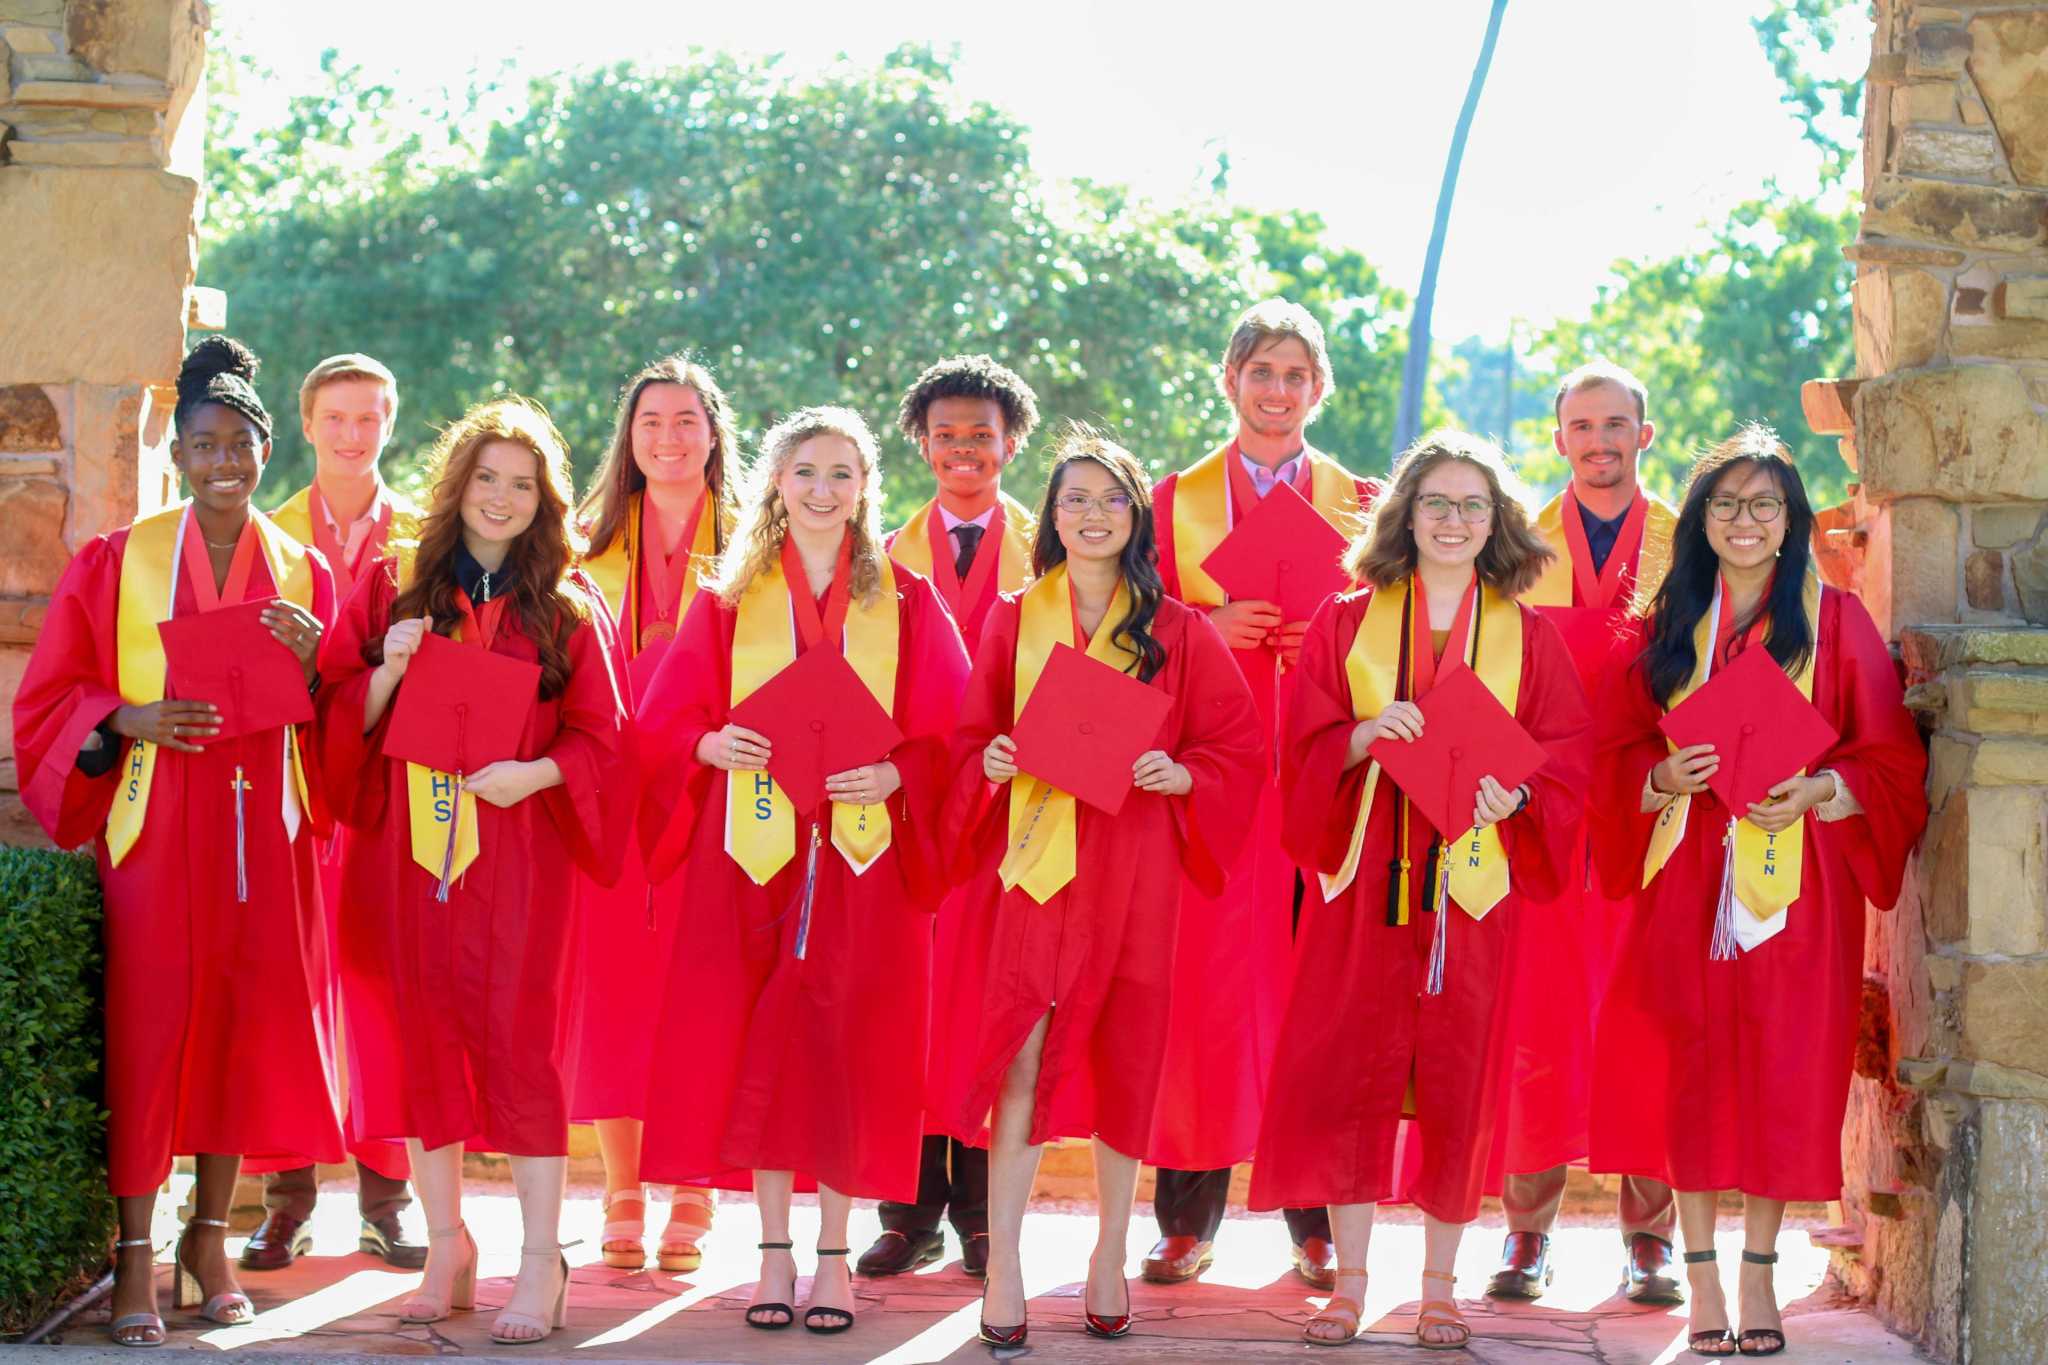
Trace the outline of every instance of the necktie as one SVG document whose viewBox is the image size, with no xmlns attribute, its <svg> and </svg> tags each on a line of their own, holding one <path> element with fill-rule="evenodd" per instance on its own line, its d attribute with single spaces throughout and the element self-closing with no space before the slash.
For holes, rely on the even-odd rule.
<svg viewBox="0 0 2048 1365">
<path fill-rule="evenodd" d="M 984 527 L 971 523 L 963 523 L 952 528 L 952 533 L 958 540 L 959 546 L 955 560 L 956 576 L 964 580 L 973 564 L 978 543 L 984 532 Z"/>
</svg>

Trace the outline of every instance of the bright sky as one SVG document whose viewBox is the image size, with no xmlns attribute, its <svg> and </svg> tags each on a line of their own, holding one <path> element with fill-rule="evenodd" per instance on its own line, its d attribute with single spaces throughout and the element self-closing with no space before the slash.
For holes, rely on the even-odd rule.
<svg viewBox="0 0 2048 1365">
<path fill-rule="evenodd" d="M 1232 194 L 1251 206 L 1318 210 L 1340 243 L 1357 248 L 1411 294 L 1419 281 L 1445 155 L 1488 14 L 1487 0 L 1326 0 L 1141 3 L 916 3 L 911 0 L 753 0 L 717 5 L 660 0 L 362 0 L 343 6 L 228 0 L 237 39 L 288 80 L 315 81 L 319 51 L 330 46 L 403 88 L 432 88 L 508 60 L 522 73 L 616 61 L 681 62 L 693 47 L 785 56 L 800 71 L 829 65 L 839 54 L 869 64 L 906 40 L 957 47 L 960 85 L 1024 121 L 1041 174 L 1120 181 L 1165 199 L 1205 182 L 1217 147 L 1229 152 Z M 1779 87 L 1747 21 L 1764 0 L 1512 0 L 1465 158 L 1438 291 L 1436 335 L 1500 337 L 1515 318 L 1537 323 L 1585 309 L 1614 258 L 1671 254 L 1703 236 L 1701 226 L 1775 177 L 1788 188 L 1811 189 L 1814 156 L 1779 103 Z M 1839 69 L 1861 70 L 1869 48 L 1859 39 L 1837 54 Z"/>
</svg>

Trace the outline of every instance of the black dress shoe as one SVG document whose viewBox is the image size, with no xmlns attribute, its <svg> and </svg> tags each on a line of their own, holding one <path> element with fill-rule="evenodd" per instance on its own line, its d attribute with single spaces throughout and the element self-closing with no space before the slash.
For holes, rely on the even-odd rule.
<svg viewBox="0 0 2048 1365">
<path fill-rule="evenodd" d="M 289 1267 L 298 1255 L 311 1253 L 312 1233 L 305 1221 L 280 1210 L 270 1210 L 257 1232 L 251 1236 L 239 1258 L 240 1268 L 255 1270 L 271 1270 Z"/>
<path fill-rule="evenodd" d="M 1162 1236 L 1141 1264 L 1141 1277 L 1153 1283 L 1177 1283 L 1194 1279 L 1213 1262 L 1213 1243 L 1201 1240 L 1191 1235 Z"/>
<path fill-rule="evenodd" d="M 1530 1232 L 1509 1232 L 1506 1237 L 1501 1265 L 1491 1278 L 1486 1292 L 1489 1297 L 1533 1300 L 1541 1297 L 1551 1282 L 1554 1270 L 1548 1259 L 1549 1237 L 1545 1234 Z"/>
<path fill-rule="evenodd" d="M 1677 1305 L 1685 1301 L 1681 1283 L 1669 1273 L 1673 1252 L 1671 1244 L 1663 1238 L 1647 1233 L 1635 1233 L 1627 1239 L 1627 1253 L 1621 1286 L 1627 1299 L 1643 1304 Z"/>
<path fill-rule="evenodd" d="M 863 1276 L 884 1276 L 904 1273 L 937 1260 L 943 1255 L 944 1243 L 943 1235 L 936 1230 L 914 1233 L 885 1230 L 858 1259 L 855 1270 Z"/>
<path fill-rule="evenodd" d="M 389 1212 L 376 1220 L 363 1220 L 358 1248 L 364 1253 L 379 1257 L 394 1268 L 407 1269 L 423 1269 L 427 1260 L 428 1248 L 425 1243 L 411 1239 L 405 1231 L 397 1214 Z"/>
<path fill-rule="evenodd" d="M 987 1232 L 968 1234 L 962 1240 L 961 1268 L 963 1273 L 971 1277 L 982 1278 L 986 1275 L 989 1241 Z"/>
</svg>

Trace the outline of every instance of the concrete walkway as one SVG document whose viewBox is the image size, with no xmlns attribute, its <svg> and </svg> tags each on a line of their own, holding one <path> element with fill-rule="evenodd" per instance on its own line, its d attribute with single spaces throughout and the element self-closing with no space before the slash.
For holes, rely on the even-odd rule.
<svg viewBox="0 0 2048 1365">
<path fill-rule="evenodd" d="M 185 1313 L 166 1313 L 172 1349 L 261 1355 L 265 1360 L 408 1355 L 532 1361 L 537 1358 L 727 1362 L 811 1361 L 901 1365 L 987 1361 L 992 1353 L 974 1341 L 980 1284 L 960 1273 L 956 1259 L 899 1279 L 856 1280 L 861 1318 L 853 1330 L 837 1337 L 749 1329 L 741 1319 L 757 1265 L 758 1218 L 750 1201 L 722 1203 L 701 1272 L 687 1276 L 611 1271 L 597 1260 L 598 1200 L 572 1197 L 564 1213 L 564 1236 L 586 1240 L 568 1253 L 574 1269 L 570 1327 L 534 1349 L 500 1347 L 488 1341 L 489 1322 L 508 1296 L 520 1238 L 515 1203 L 504 1186 L 472 1186 L 465 1213 L 483 1251 L 478 1310 L 429 1327 L 400 1327 L 395 1306 L 419 1279 L 356 1253 L 352 1196 L 340 1188 L 324 1194 L 315 1219 L 315 1253 L 284 1272 L 243 1275 L 260 1317 L 241 1328 L 214 1328 Z M 1026 1264 L 1032 1280 L 1030 1359 L 1047 1362 L 1245 1362 L 1305 1358 L 1300 1325 L 1323 1301 L 1288 1270 L 1286 1227 L 1276 1218 L 1235 1216 L 1224 1225 L 1215 1266 L 1196 1284 L 1166 1287 L 1132 1281 L 1137 1324 L 1129 1339 L 1103 1343 L 1080 1331 L 1080 1282 L 1095 1226 L 1086 1206 L 1065 1202 L 1034 1209 L 1026 1224 Z M 1458 1263 L 1460 1302 L 1476 1333 L 1470 1352 L 1450 1360 L 1645 1365 L 1686 1359 L 1683 1310 L 1639 1309 L 1613 1295 L 1619 1253 L 1611 1228 L 1590 1224 L 1560 1228 L 1554 1246 L 1558 1281 L 1540 1304 L 1495 1305 L 1478 1296 L 1499 1252 L 1501 1230 L 1484 1221 L 1469 1234 Z M 1827 1258 L 1798 1230 L 1786 1231 L 1777 1278 L 1789 1308 L 1787 1362 L 1905 1362 L 1920 1357 L 1823 1284 Z M 1331 1358 L 1339 1361 L 1418 1360 L 1412 1334 L 1423 1235 L 1419 1222 L 1388 1215 L 1374 1234 L 1364 1336 Z M 60 1345 L 11 1351 L 9 1362 L 134 1358 L 106 1337 L 104 1311 L 70 1324 Z M 818 1211 L 799 1206 L 794 1221 L 800 1271 L 812 1266 Z M 879 1227 L 872 1207 L 855 1210 L 851 1245 L 862 1249 Z M 1129 1247 L 1133 1274 L 1152 1236 L 1142 1206 Z M 1721 1243 L 1731 1296 L 1740 1234 L 1730 1229 Z M 168 1309 L 168 1272 L 159 1281 L 160 1301 Z"/>
</svg>

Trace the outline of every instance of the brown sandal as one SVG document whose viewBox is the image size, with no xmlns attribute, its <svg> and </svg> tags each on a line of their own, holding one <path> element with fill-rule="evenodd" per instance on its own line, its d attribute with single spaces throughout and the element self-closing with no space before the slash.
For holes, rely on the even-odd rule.
<svg viewBox="0 0 2048 1365">
<path fill-rule="evenodd" d="M 1325 1309 L 1310 1318 L 1304 1328 L 1304 1336 L 1308 1343 L 1329 1346 L 1342 1345 L 1354 1340 L 1360 1331 L 1364 1288 L 1362 1284 L 1357 1298 L 1332 1294 Z M 1339 1266 L 1334 1273 L 1339 1284 L 1345 1277 L 1356 1277 L 1363 1283 L 1369 1272 L 1363 1267 L 1353 1268 Z M 1336 1325 L 1344 1334 L 1336 1337 L 1319 1336 L 1308 1330 L 1319 1323 Z"/>
<path fill-rule="evenodd" d="M 1415 1330 L 1417 1343 L 1422 1349 L 1435 1350 L 1466 1349 L 1471 1339 L 1472 1333 L 1469 1325 L 1458 1311 L 1454 1299 L 1425 1299 L 1419 1303 Z M 1433 1341 L 1424 1336 L 1426 1330 L 1437 1327 L 1447 1327 L 1457 1329 L 1462 1335 L 1451 1341 Z M 1421 1273 L 1424 1279 L 1438 1279 L 1455 1285 L 1455 1276 L 1451 1273 L 1425 1270 Z"/>
</svg>

